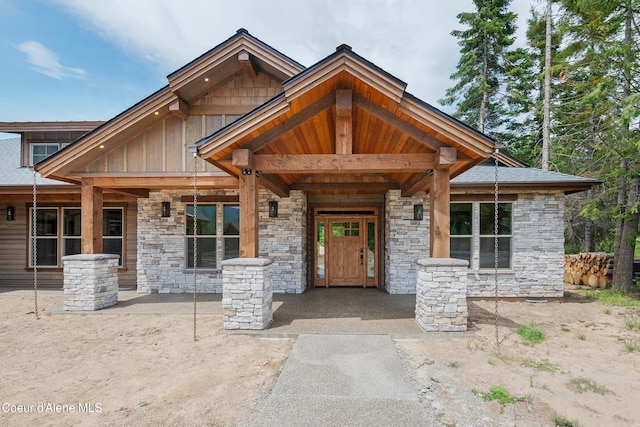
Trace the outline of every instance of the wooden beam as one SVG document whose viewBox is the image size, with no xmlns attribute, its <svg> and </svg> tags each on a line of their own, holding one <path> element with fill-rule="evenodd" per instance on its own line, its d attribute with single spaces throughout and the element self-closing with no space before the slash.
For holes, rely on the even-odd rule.
<svg viewBox="0 0 640 427">
<path fill-rule="evenodd" d="M 251 171 L 251 174 L 242 174 L 239 178 L 240 208 L 240 258 L 258 258 L 259 239 L 258 237 L 259 225 L 259 214 L 258 179 L 256 176 L 255 171 Z"/>
<path fill-rule="evenodd" d="M 183 176 L 146 176 L 128 177 L 119 176 L 115 177 L 93 177 L 95 185 L 103 188 L 114 189 L 131 189 L 135 188 L 152 189 L 182 189 L 193 188 L 193 177 Z M 218 188 L 223 189 L 238 188 L 238 179 L 234 177 L 220 176 L 198 176 L 198 186 L 207 189 Z"/>
<path fill-rule="evenodd" d="M 239 203 L 239 196 L 227 195 L 198 195 L 198 202 L 211 203 Z M 180 201 L 184 203 L 188 203 L 193 202 L 193 195 L 187 196 L 181 196 Z"/>
<path fill-rule="evenodd" d="M 401 187 L 401 197 L 410 197 L 420 191 L 427 186 L 431 179 L 428 173 L 416 173 L 409 178 Z"/>
<path fill-rule="evenodd" d="M 331 154 L 299 155 L 254 155 L 253 165 L 255 169 L 268 173 L 328 173 L 332 172 L 351 173 L 405 172 L 424 172 L 435 167 L 435 153 L 415 153 L 413 154 L 353 154 L 349 155 Z"/>
<path fill-rule="evenodd" d="M 245 168 L 253 169 L 254 161 L 254 154 L 250 150 L 246 149 L 238 149 L 233 151 L 232 156 L 232 166 L 242 169 L 247 169 Z"/>
<path fill-rule="evenodd" d="M 81 232 L 81 248 L 83 254 L 95 254 L 103 252 L 102 236 L 103 210 L 103 193 L 102 188 L 96 187 L 93 178 L 83 178 L 81 190 L 81 215 L 82 219 Z"/>
<path fill-rule="evenodd" d="M 391 189 L 398 189 L 400 185 L 390 182 L 384 183 L 380 182 L 376 183 L 364 183 L 360 182 L 354 183 L 313 183 L 297 182 L 290 185 L 290 189 L 294 190 L 313 191 L 332 192 L 351 193 L 355 192 L 362 193 L 384 193 Z"/>
<path fill-rule="evenodd" d="M 430 199 L 429 203 L 430 211 L 430 246 L 431 258 L 450 258 L 450 173 L 449 169 L 435 169 L 433 172 L 432 181 L 430 187 Z"/>
<path fill-rule="evenodd" d="M 353 129 L 352 106 L 352 91 L 348 89 L 338 89 L 336 92 L 336 119 L 335 140 L 336 142 L 335 153 L 345 155 L 352 154 L 353 150 Z"/>
<path fill-rule="evenodd" d="M 123 194 L 124 195 L 136 198 L 148 198 L 149 196 L 149 190 L 147 189 L 135 188 L 121 188 L 117 189 L 113 188 L 112 191 Z"/>
<path fill-rule="evenodd" d="M 441 169 L 447 169 L 452 167 L 456 163 L 457 159 L 457 149 L 450 147 L 441 147 L 437 150 L 436 159 L 436 168 Z"/>
<path fill-rule="evenodd" d="M 185 120 L 189 117 L 190 111 L 189 104 L 182 100 L 182 99 L 178 97 L 169 104 L 169 113 L 176 116 L 181 118 L 181 119 Z"/>
<path fill-rule="evenodd" d="M 240 63 L 243 70 L 245 72 L 255 79 L 258 71 L 256 65 L 252 59 L 249 53 L 245 50 L 241 50 L 238 54 L 237 58 Z"/>
<path fill-rule="evenodd" d="M 360 107 L 371 114 L 375 117 L 387 123 L 420 142 L 435 150 L 443 146 L 443 143 L 433 136 L 399 117 L 377 104 L 358 94 L 354 94 L 353 100 L 354 104 Z"/>
<path fill-rule="evenodd" d="M 277 175 L 273 174 L 266 174 L 262 173 L 259 178 L 260 185 L 268 189 L 278 196 L 281 197 L 289 197 L 290 189 L 288 185 Z"/>
</svg>

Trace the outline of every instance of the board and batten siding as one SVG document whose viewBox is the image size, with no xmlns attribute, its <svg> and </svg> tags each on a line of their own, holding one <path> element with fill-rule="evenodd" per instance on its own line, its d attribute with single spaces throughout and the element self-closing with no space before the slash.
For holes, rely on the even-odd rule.
<svg viewBox="0 0 640 427">
<path fill-rule="evenodd" d="M 28 288 L 33 287 L 33 269 L 28 267 L 29 235 L 28 228 L 29 204 L 21 203 L 14 203 L 15 211 L 15 221 L 7 221 L 6 216 L 0 217 L 0 260 L 1 265 L 0 288 Z M 127 203 L 125 207 L 125 221 L 126 233 L 125 242 L 126 248 L 124 269 L 120 269 L 118 274 L 120 287 L 136 287 L 137 242 L 136 238 L 137 232 L 137 203 Z M 63 273 L 62 268 L 43 268 L 38 268 L 38 286 L 45 288 L 63 288 Z M 0 212 L 5 212 L 9 203 L 0 203 Z M 105 203 L 105 206 L 123 207 L 122 204 Z M 73 207 L 72 204 L 65 203 L 58 206 L 62 207 Z M 49 203 L 46 207 L 54 207 Z"/>
<path fill-rule="evenodd" d="M 245 74 L 239 73 L 225 83 L 211 90 L 190 105 L 190 115 L 185 119 L 170 115 L 163 118 L 153 125 L 130 139 L 94 162 L 80 173 L 119 174 L 133 173 L 140 174 L 177 174 L 194 171 L 193 155 L 188 148 L 203 138 L 231 123 L 252 109 L 264 103 L 282 91 L 281 83 L 261 73 L 253 78 Z M 227 175 L 219 169 L 198 158 L 198 170 L 205 173 Z"/>
</svg>

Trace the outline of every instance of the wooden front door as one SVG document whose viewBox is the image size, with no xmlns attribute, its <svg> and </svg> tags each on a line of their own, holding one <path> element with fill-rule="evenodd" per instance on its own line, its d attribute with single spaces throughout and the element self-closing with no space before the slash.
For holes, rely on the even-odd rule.
<svg viewBox="0 0 640 427">
<path fill-rule="evenodd" d="M 335 287 L 342 286 L 352 286 L 373 287 L 377 286 L 377 218 L 340 215 L 318 218 L 316 222 L 315 245 L 315 267 L 316 271 L 315 286 Z"/>
<path fill-rule="evenodd" d="M 364 252 L 365 248 L 363 221 L 357 218 L 339 218 L 329 222 L 330 229 L 329 242 L 329 252 L 330 256 L 328 262 L 329 273 L 328 282 L 329 286 L 349 286 L 360 285 L 364 286 Z"/>
</svg>

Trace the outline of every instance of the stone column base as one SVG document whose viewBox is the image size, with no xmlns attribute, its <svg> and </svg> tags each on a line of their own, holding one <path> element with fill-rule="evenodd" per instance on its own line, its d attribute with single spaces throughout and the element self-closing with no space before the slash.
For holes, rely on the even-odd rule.
<svg viewBox="0 0 640 427">
<path fill-rule="evenodd" d="M 115 305 L 118 300 L 118 267 L 119 255 L 105 254 L 83 254 L 62 257 L 64 279 L 64 292 L 65 298 L 63 308 L 68 311 L 93 311 Z"/>
<path fill-rule="evenodd" d="M 427 332 L 441 332 L 466 331 L 468 314 L 466 295 L 467 291 L 467 270 L 468 262 L 464 260 L 445 258 L 430 258 L 417 260 L 416 305 L 416 322 Z"/>
<path fill-rule="evenodd" d="M 236 258 L 222 261 L 223 281 L 223 296 L 222 301 L 224 329 L 229 330 L 247 329 L 256 330 L 266 329 L 273 320 L 272 305 L 272 260 L 264 258 Z"/>
</svg>

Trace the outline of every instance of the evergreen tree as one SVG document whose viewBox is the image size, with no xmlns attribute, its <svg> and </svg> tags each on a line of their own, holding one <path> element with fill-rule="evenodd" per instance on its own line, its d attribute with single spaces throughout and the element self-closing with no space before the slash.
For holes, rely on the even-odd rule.
<svg viewBox="0 0 640 427">
<path fill-rule="evenodd" d="M 455 30 L 451 33 L 459 40 L 461 54 L 456 71 L 450 77 L 458 82 L 445 93 L 446 97 L 438 102 L 444 105 L 457 104 L 454 116 L 474 126 L 481 131 L 489 134 L 499 131 L 504 122 L 504 94 L 500 92 L 503 88 L 506 60 L 510 47 L 514 41 L 516 14 L 508 10 L 511 0 L 473 0 L 476 12 L 464 12 L 457 15 L 460 24 L 467 26 L 467 30 Z"/>
</svg>

